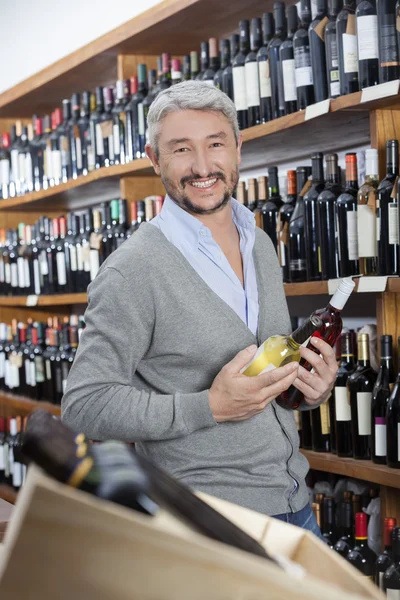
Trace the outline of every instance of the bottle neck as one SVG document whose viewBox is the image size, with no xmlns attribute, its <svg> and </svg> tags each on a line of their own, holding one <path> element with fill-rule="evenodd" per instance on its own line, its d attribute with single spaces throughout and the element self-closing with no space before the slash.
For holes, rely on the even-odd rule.
<svg viewBox="0 0 400 600">
<path fill-rule="evenodd" d="M 323 165 L 323 161 L 322 157 L 323 156 L 319 157 L 312 158 L 312 182 L 315 184 L 322 183 L 324 179 Z"/>
</svg>

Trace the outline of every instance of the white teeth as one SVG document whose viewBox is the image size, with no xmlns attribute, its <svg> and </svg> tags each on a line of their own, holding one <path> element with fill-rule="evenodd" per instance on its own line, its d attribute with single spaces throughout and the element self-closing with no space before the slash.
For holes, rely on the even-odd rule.
<svg viewBox="0 0 400 600">
<path fill-rule="evenodd" d="M 206 188 L 210 187 L 215 184 L 215 183 L 217 180 L 216 178 L 203 182 L 195 181 L 191 182 L 191 185 L 198 188 Z"/>
</svg>

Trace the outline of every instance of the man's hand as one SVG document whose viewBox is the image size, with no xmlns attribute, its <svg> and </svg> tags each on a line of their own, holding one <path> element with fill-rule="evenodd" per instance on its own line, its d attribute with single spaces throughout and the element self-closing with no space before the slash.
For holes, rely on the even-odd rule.
<svg viewBox="0 0 400 600">
<path fill-rule="evenodd" d="M 228 363 L 224 366 L 216 377 L 209 391 L 209 397 L 210 407 L 216 422 L 247 420 L 263 411 L 267 405 L 281 393 L 292 385 L 296 379 L 298 372 L 299 364 L 295 362 L 254 377 L 250 377 L 240 373 L 241 369 L 248 364 L 255 354 L 257 347 L 254 345 L 241 351 Z"/>
<path fill-rule="evenodd" d="M 301 348 L 301 356 L 310 363 L 315 372 L 312 373 L 300 366 L 298 372 L 298 377 L 294 382 L 294 386 L 303 393 L 306 403 L 311 406 L 315 406 L 328 400 L 331 394 L 335 381 L 338 368 L 334 351 L 326 342 L 319 338 L 314 337 L 310 340 L 314 347 L 318 350 L 319 354 L 311 350 L 304 347 Z"/>
</svg>

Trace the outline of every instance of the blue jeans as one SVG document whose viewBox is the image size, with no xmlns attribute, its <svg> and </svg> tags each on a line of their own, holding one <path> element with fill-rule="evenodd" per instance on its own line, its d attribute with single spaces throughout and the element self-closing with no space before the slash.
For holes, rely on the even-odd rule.
<svg viewBox="0 0 400 600">
<path fill-rule="evenodd" d="M 323 538 L 310 504 L 307 504 L 304 508 L 297 512 L 293 513 L 288 513 L 277 515 L 275 515 L 272 517 L 280 520 L 302 528 L 312 532 L 320 539 L 325 542 L 326 540 Z"/>
</svg>

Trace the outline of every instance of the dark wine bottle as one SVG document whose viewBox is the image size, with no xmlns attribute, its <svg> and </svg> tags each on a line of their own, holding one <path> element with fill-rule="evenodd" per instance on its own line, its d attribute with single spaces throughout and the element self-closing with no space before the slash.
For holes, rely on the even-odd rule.
<svg viewBox="0 0 400 600">
<path fill-rule="evenodd" d="M 322 404 L 318 407 L 311 411 L 312 431 L 312 449 L 317 452 L 330 452 L 331 449 L 330 444 L 330 434 L 331 430 L 330 425 L 329 402 L 327 401 Z"/>
<path fill-rule="evenodd" d="M 272 13 L 264 13 L 262 22 L 263 26 L 263 44 L 257 54 L 260 90 L 260 117 L 262 124 L 273 119 L 272 107 L 272 94 L 270 68 L 269 57 L 269 45 L 274 35 L 274 21 Z"/>
<path fill-rule="evenodd" d="M 268 170 L 269 198 L 263 207 L 263 229 L 269 236 L 277 252 L 277 223 L 279 210 L 282 204 L 279 188 L 278 171 L 278 167 L 270 167 Z"/>
<path fill-rule="evenodd" d="M 386 595 L 389 600 L 398 598 L 400 595 L 400 527 L 394 527 L 392 531 L 392 548 L 393 562 L 383 576 L 383 589 L 386 593 Z"/>
<path fill-rule="evenodd" d="M 234 102 L 233 72 L 232 62 L 225 68 L 223 73 L 222 82 L 222 89 L 229 97 Z M 239 51 L 239 44 L 240 38 L 238 34 L 232 34 L 230 38 L 230 53 L 231 61 L 233 61 L 235 57 Z"/>
<path fill-rule="evenodd" d="M 383 592 L 383 580 L 384 574 L 393 563 L 392 544 L 392 533 L 397 524 L 396 518 L 391 517 L 387 517 L 384 519 L 383 530 L 383 536 L 384 550 L 378 557 L 375 564 L 375 583 Z"/>
<path fill-rule="evenodd" d="M 304 195 L 304 208 L 305 228 L 304 233 L 305 237 L 306 261 L 307 281 L 313 281 L 321 278 L 320 270 L 319 251 L 318 221 L 317 214 L 317 202 L 319 195 L 324 189 L 325 185 L 324 181 L 323 164 L 323 154 L 319 152 L 312 154 L 312 185 L 308 192 Z"/>
<path fill-rule="evenodd" d="M 301 12 L 300 10 L 301 21 L 297 31 L 294 36 L 293 42 L 295 65 L 295 72 L 297 95 L 297 104 L 298 110 L 303 110 L 309 105 L 314 103 L 314 91 L 310 47 L 309 28 L 311 21 L 311 0 L 301 0 Z"/>
<path fill-rule="evenodd" d="M 400 468 L 400 367 L 392 392 L 389 399 L 386 416 L 387 440 L 387 466 L 394 468 Z M 398 348 L 400 353 L 400 336 L 398 339 Z"/>
<path fill-rule="evenodd" d="M 322 535 L 327 543 L 332 550 L 337 540 L 337 534 L 335 520 L 335 505 L 333 497 L 324 497 L 322 505 L 322 526 L 321 531 Z"/>
<path fill-rule="evenodd" d="M 238 54 L 234 57 L 232 65 L 233 80 L 234 100 L 238 118 L 239 128 L 242 130 L 248 128 L 248 106 L 246 82 L 245 62 L 249 49 L 249 20 L 242 20 L 239 25 L 240 33 L 240 49 Z"/>
<path fill-rule="evenodd" d="M 114 164 L 125 164 L 128 160 L 126 154 L 126 141 L 127 137 L 126 120 L 127 122 L 126 108 L 129 99 L 130 91 L 127 87 L 125 80 L 118 80 L 116 83 L 116 102 L 114 108 L 112 109 L 113 121 L 113 138 L 114 160 Z"/>
<path fill-rule="evenodd" d="M 367 519 L 367 514 L 360 512 L 355 515 L 355 544 L 353 549 L 347 555 L 347 561 L 362 573 L 361 574 L 374 582 L 376 555 L 371 548 L 368 547 Z"/>
<path fill-rule="evenodd" d="M 297 96 L 295 72 L 295 66 L 293 44 L 293 38 L 298 26 L 298 16 L 296 6 L 292 5 L 287 8 L 287 22 L 288 28 L 287 39 L 280 45 L 280 59 L 282 71 L 284 92 L 285 108 L 286 115 L 297 111 Z"/>
<path fill-rule="evenodd" d="M 342 8 L 342 0 L 328 0 L 328 22 L 325 29 L 326 60 L 328 89 L 330 98 L 337 98 L 340 94 L 339 67 L 338 45 L 337 34 L 337 17 Z"/>
<path fill-rule="evenodd" d="M 335 407 L 336 433 L 336 452 L 339 457 L 352 457 L 353 453 L 352 444 L 352 434 L 351 415 L 350 400 L 346 385 L 349 377 L 355 370 L 356 366 L 354 358 L 353 337 L 349 331 L 341 334 L 341 360 L 338 370 L 333 394 Z"/>
<path fill-rule="evenodd" d="M 297 196 L 296 177 L 296 171 L 290 169 L 287 173 L 287 196 L 285 201 L 279 210 L 278 216 L 277 233 L 277 243 L 279 259 L 282 271 L 283 281 L 288 283 L 289 279 L 289 256 L 288 252 L 289 238 L 289 225 L 291 217 L 294 211 Z"/>
<path fill-rule="evenodd" d="M 338 526 L 339 538 L 334 547 L 334 550 L 343 557 L 346 558 L 348 554 L 354 546 L 354 527 L 353 506 L 351 502 L 341 502 L 338 507 Z"/>
<path fill-rule="evenodd" d="M 214 79 L 214 86 L 221 90 L 226 91 L 223 88 L 223 74 L 226 68 L 230 65 L 231 61 L 230 48 L 230 41 L 227 39 L 221 39 L 220 42 L 220 50 L 221 62 L 220 67 L 215 74 Z"/>
<path fill-rule="evenodd" d="M 333 279 L 338 277 L 338 252 L 337 235 L 336 212 L 336 201 L 342 190 L 340 183 L 337 154 L 331 154 L 326 156 L 327 173 L 327 182 L 323 191 L 319 194 L 317 202 L 317 217 L 319 241 L 319 253 L 321 272 L 323 280 Z"/>
<path fill-rule="evenodd" d="M 267 187 L 267 177 L 263 176 L 259 176 L 257 181 L 258 193 L 258 198 L 255 190 L 256 186 L 254 186 L 254 192 L 253 194 L 256 199 L 256 204 L 254 210 L 253 210 L 255 217 L 256 226 L 262 229 L 263 225 L 262 218 L 263 220 L 263 214 L 262 210 L 264 205 L 267 200 L 268 196 Z M 243 194 L 242 190 L 238 186 L 239 196 Z M 249 190 L 249 196 L 250 194 L 250 179 L 248 180 Z M 250 196 L 249 198 L 249 204 L 251 201 Z"/>
<path fill-rule="evenodd" d="M 257 54 L 262 42 L 261 18 L 254 18 L 251 20 L 250 39 L 250 52 L 247 54 L 245 62 L 245 73 L 248 113 L 248 127 L 251 127 L 260 124 L 260 95 L 259 78 L 257 58 Z"/>
<path fill-rule="evenodd" d="M 219 68 L 220 64 L 220 60 L 218 50 L 218 43 L 216 38 L 210 38 L 208 43 L 209 51 L 209 63 L 208 68 L 204 71 L 202 80 L 210 84 L 210 85 L 214 85 L 214 78 Z M 177 83 L 176 79 L 174 83 Z"/>
<path fill-rule="evenodd" d="M 387 452 L 386 443 L 387 432 L 386 427 L 386 415 L 389 398 L 395 379 L 393 364 L 392 339 L 392 335 L 382 335 L 381 342 L 380 367 L 377 380 L 373 390 L 371 404 L 371 418 L 372 422 L 371 433 L 371 451 L 373 463 L 382 464 L 386 464 L 386 456 Z"/>
<path fill-rule="evenodd" d="M 273 119 L 278 118 L 285 115 L 285 107 L 282 70 L 280 60 L 280 47 L 286 37 L 286 29 L 285 6 L 283 2 L 277 1 L 274 4 L 275 34 L 269 45 L 269 51 L 268 51 L 271 80 L 272 101 Z"/>
<path fill-rule="evenodd" d="M 337 18 L 337 38 L 339 62 L 340 95 L 344 95 L 359 91 L 358 66 L 357 45 L 356 26 L 355 5 L 354 0 L 345 0 L 345 3 Z"/>
<path fill-rule="evenodd" d="M 257 201 L 257 180 L 254 178 L 249 178 L 248 181 L 248 192 L 247 196 L 248 204 L 247 206 L 249 210 L 254 211 L 256 207 Z"/>
<path fill-rule="evenodd" d="M 369 149 L 365 151 L 365 183 L 359 188 L 357 198 L 357 218 L 358 240 L 359 268 L 359 272 L 364 275 L 377 275 L 377 242 L 376 199 L 378 183 L 378 151 L 375 149 Z"/>
<path fill-rule="evenodd" d="M 357 163 L 357 157 L 356 153 L 347 153 L 345 158 L 346 162 L 346 184 L 344 192 L 338 197 L 336 202 L 337 214 L 339 274 L 342 277 L 357 275 L 359 270 L 358 257 L 357 205 L 358 178 Z"/>
<path fill-rule="evenodd" d="M 396 0 L 378 0 L 377 4 L 378 20 L 379 44 L 380 80 L 381 83 L 397 79 L 400 77 L 400 70 L 399 49 L 397 43 L 397 39 L 398 33 L 396 29 Z"/>
<path fill-rule="evenodd" d="M 377 190 L 378 194 L 377 203 L 377 231 L 378 253 L 378 269 L 379 275 L 397 275 L 398 269 L 398 248 L 399 244 L 398 225 L 398 189 L 395 189 L 395 185 L 396 179 L 399 173 L 399 144 L 398 140 L 388 140 L 386 143 L 386 176 L 380 183 Z"/>
<path fill-rule="evenodd" d="M 362 89 L 372 86 L 379 84 L 379 61 L 378 38 L 378 22 L 376 4 L 376 0 L 361 0 L 356 9 L 357 41 L 358 45 L 358 63 L 360 88 Z"/>
<path fill-rule="evenodd" d="M 306 252 L 305 241 L 304 197 L 312 183 L 308 179 L 311 173 L 311 167 L 297 167 L 296 171 L 297 189 L 297 198 L 295 207 L 289 223 L 289 282 L 300 282 L 306 280 Z"/>
<path fill-rule="evenodd" d="M 358 361 L 356 370 L 348 377 L 347 386 L 349 390 L 352 422 L 353 457 L 360 460 L 369 460 L 371 456 L 370 441 L 371 443 L 371 404 L 372 392 L 376 381 L 377 375 L 370 365 L 369 338 L 368 334 L 358 334 Z"/>
<path fill-rule="evenodd" d="M 204 75 L 207 70 L 209 67 L 209 46 L 208 42 L 201 42 L 200 51 L 200 71 L 197 77 L 197 80 L 203 80 Z M 163 61 L 163 71 L 164 69 L 164 59 Z"/>
<path fill-rule="evenodd" d="M 312 74 L 314 88 L 315 102 L 319 102 L 328 98 L 327 66 L 326 61 L 325 34 L 325 29 L 328 22 L 328 17 L 327 0 L 317 0 L 317 14 L 311 23 L 309 28 L 310 50 L 311 54 Z"/>
<path fill-rule="evenodd" d="M 191 51 L 190 54 L 190 66 L 191 80 L 196 80 L 199 74 L 199 56 L 197 51 Z"/>
</svg>

